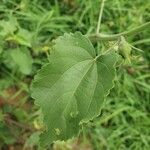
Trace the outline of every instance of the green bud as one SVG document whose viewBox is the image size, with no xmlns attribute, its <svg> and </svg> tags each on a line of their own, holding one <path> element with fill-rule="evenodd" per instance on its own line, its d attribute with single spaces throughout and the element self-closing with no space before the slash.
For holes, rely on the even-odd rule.
<svg viewBox="0 0 150 150">
<path fill-rule="evenodd" d="M 122 56 L 127 63 L 131 63 L 131 59 L 130 61 L 131 57 L 131 51 L 132 49 L 130 45 L 125 39 L 122 35 L 122 37 L 120 39 L 118 50 L 120 55 Z"/>
</svg>

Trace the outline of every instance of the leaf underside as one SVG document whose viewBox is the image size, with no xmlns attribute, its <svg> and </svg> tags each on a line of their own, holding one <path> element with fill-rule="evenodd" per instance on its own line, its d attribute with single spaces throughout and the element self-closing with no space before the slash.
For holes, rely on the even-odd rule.
<svg viewBox="0 0 150 150">
<path fill-rule="evenodd" d="M 41 107 L 43 114 L 44 118 L 43 122 L 45 123 L 46 127 L 46 131 L 41 134 L 41 145 L 45 146 L 50 144 L 54 141 L 59 140 L 65 140 L 72 137 L 77 135 L 79 132 L 81 122 L 87 122 L 100 114 L 101 109 L 104 99 L 108 95 L 110 90 L 113 86 L 113 82 L 115 75 L 115 65 L 118 59 L 118 55 L 113 51 L 97 56 L 94 48 L 90 41 L 85 36 L 78 32 L 74 34 L 64 34 L 64 35 L 55 40 L 54 50 L 50 56 L 50 62 L 41 69 L 35 77 L 31 89 L 32 93 L 32 97 L 35 99 L 35 103 Z"/>
</svg>

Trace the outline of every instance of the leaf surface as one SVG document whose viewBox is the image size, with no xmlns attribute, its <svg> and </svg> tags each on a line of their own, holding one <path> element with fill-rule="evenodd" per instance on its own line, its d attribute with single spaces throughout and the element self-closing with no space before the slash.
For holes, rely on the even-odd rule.
<svg viewBox="0 0 150 150">
<path fill-rule="evenodd" d="M 46 130 L 41 136 L 41 144 L 45 146 L 50 144 L 56 140 L 65 140 L 79 134 L 80 124 L 83 122 L 87 122 L 100 114 L 101 109 L 104 99 L 108 95 L 110 90 L 113 86 L 113 82 L 115 75 L 115 65 L 119 55 L 112 51 L 107 53 L 103 55 L 96 56 L 95 50 L 93 46 L 89 40 L 79 32 L 74 33 L 76 34 L 66 34 L 62 36 L 55 40 L 54 50 L 50 56 L 50 62 L 41 69 L 35 77 L 31 89 L 32 93 L 32 97 L 36 100 L 35 103 L 41 107 L 43 112 L 44 120 L 43 120 L 46 126 Z"/>
</svg>

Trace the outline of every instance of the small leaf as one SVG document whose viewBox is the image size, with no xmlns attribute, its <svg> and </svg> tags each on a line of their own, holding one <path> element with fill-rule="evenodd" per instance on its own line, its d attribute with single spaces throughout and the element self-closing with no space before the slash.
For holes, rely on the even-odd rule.
<svg viewBox="0 0 150 150">
<path fill-rule="evenodd" d="M 32 69 L 32 65 L 33 61 L 29 51 L 28 49 L 23 49 L 23 48 L 21 49 L 15 49 L 11 51 L 11 54 L 10 54 L 13 60 L 18 67 L 21 73 L 22 72 L 23 74 L 27 74 L 26 75 L 31 73 Z"/>
<path fill-rule="evenodd" d="M 39 144 L 39 138 L 40 132 L 38 131 L 36 132 L 35 132 L 32 134 L 31 135 L 27 140 L 25 143 L 25 147 L 24 145 L 25 148 L 34 147 L 34 146 Z"/>
<path fill-rule="evenodd" d="M 12 34 L 17 30 L 18 24 L 18 23 L 15 17 L 9 16 L 8 20 L 1 20 L 0 23 L 0 36 L 4 36 L 2 37 L 7 36 L 9 36 L 7 35 Z"/>
<path fill-rule="evenodd" d="M 54 49 L 50 56 L 50 62 L 41 69 L 35 77 L 31 89 L 32 93 L 32 97 L 36 100 L 35 103 L 41 107 L 44 117 L 44 122 L 46 126 L 46 130 L 41 136 L 41 144 L 44 146 L 48 145 L 57 140 L 65 140 L 74 136 L 78 135 L 80 126 L 83 122 L 87 122 L 100 114 L 101 109 L 104 99 L 108 95 L 110 90 L 113 86 L 113 81 L 115 77 L 115 68 L 114 68 L 118 58 L 118 53 L 117 55 L 114 51 L 110 51 L 103 55 L 96 56 L 95 50 L 90 41 L 84 36 L 78 32 L 74 34 L 66 34 L 56 39 Z"/>
<path fill-rule="evenodd" d="M 10 36 L 6 38 L 7 41 L 11 40 L 9 41 L 14 41 L 19 44 L 22 45 L 29 47 L 31 47 L 32 37 L 32 33 L 27 30 L 20 28 L 17 33 Z"/>
</svg>

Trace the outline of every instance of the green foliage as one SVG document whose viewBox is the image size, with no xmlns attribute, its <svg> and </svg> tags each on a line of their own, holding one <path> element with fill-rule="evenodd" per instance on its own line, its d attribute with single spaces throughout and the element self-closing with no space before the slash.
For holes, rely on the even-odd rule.
<svg viewBox="0 0 150 150">
<path fill-rule="evenodd" d="M 0 122 L 4 120 L 4 115 L 2 111 L 0 109 Z"/>
<path fill-rule="evenodd" d="M 32 65 L 33 61 L 29 51 L 26 49 L 15 49 L 11 51 L 10 54 L 11 57 L 16 66 L 17 67 L 18 67 L 21 73 L 26 74 L 26 75 L 31 73 L 32 69 Z"/>
<path fill-rule="evenodd" d="M 19 28 L 17 32 L 15 33 L 17 34 L 13 34 L 13 35 L 8 37 L 6 40 L 8 41 L 12 41 L 20 45 L 26 46 L 27 47 L 31 47 L 32 45 L 32 33 L 27 30 L 20 28 Z"/>
<path fill-rule="evenodd" d="M 3 43 L 1 37 L 0 38 L 0 56 L 3 50 L 3 45 L 2 47 Z"/>
<path fill-rule="evenodd" d="M 40 132 L 38 131 L 32 134 L 31 135 L 27 140 L 24 146 L 24 148 L 28 148 L 31 147 L 29 148 L 34 148 L 34 146 L 39 144 L 39 138 Z"/>
<path fill-rule="evenodd" d="M 10 135 L 10 129 L 2 122 L 0 122 L 0 138 L 3 142 L 4 140 L 4 143 L 9 144 L 13 144 L 15 142 L 17 141 L 13 138 L 13 134 L 11 133 Z M 16 135 L 17 135 L 17 134 L 16 133 Z"/>
<path fill-rule="evenodd" d="M 46 125 L 46 129 L 45 133 L 41 137 L 41 141 L 42 145 L 46 145 L 50 144 L 55 140 L 65 140 L 74 136 L 79 133 L 79 125 L 84 122 L 91 120 L 100 114 L 101 109 L 104 100 L 113 86 L 113 81 L 115 77 L 115 70 L 114 66 L 118 59 L 118 55 L 114 52 L 109 52 L 103 55 L 103 54 L 96 55 L 94 48 L 88 39 L 80 33 L 76 32 L 78 33 L 72 34 L 66 34 L 62 36 L 55 40 L 55 44 L 54 49 L 50 56 L 50 63 L 43 67 L 38 73 L 35 77 L 32 88 L 32 97 L 37 100 L 34 102 L 41 107 L 44 117 L 44 122 Z"/>
<path fill-rule="evenodd" d="M 18 25 L 16 18 L 15 18 L 11 16 L 10 16 L 6 19 L 8 20 L 1 20 L 0 23 L 0 36 L 6 37 L 13 34 L 17 29 Z"/>
<path fill-rule="evenodd" d="M 55 56 L 55 50 L 53 53 L 53 42 L 52 40 L 65 33 L 80 31 L 86 36 L 95 33 L 101 0 L 48 0 L 1 0 L 0 3 L 0 87 L 0 149 L 25 149 L 23 150 L 36 149 L 41 150 L 39 146 L 39 135 L 44 129 L 45 135 L 49 131 L 44 128 L 43 121 L 43 117 L 41 112 L 37 106 L 33 104 L 33 100 L 30 96 L 29 87 L 33 77 L 42 66 L 50 60 L 49 65 L 52 61 L 48 54 Z M 148 29 L 133 36 L 127 36 L 123 39 L 119 48 L 119 52 L 127 63 L 123 63 L 117 72 L 115 80 L 115 85 L 108 96 L 106 101 L 104 101 L 102 110 L 100 116 L 84 125 L 80 123 L 79 128 L 82 126 L 81 131 L 75 142 L 74 137 L 71 141 L 55 142 L 53 148 L 50 145 L 49 149 L 59 150 L 64 149 L 73 150 L 71 149 L 120 150 L 149 150 L 150 144 L 150 132 L 149 128 L 150 124 L 149 118 L 150 92 L 150 77 L 149 66 L 150 54 L 149 50 L 150 42 L 150 30 Z M 150 19 L 150 5 L 149 0 L 139 0 L 133 1 L 115 0 L 106 1 L 102 18 L 101 29 L 101 33 L 112 34 L 133 30 L 140 25 L 145 24 Z M 93 44 L 97 55 L 102 54 L 118 41 L 110 42 L 104 41 Z M 143 52 L 136 51 L 135 47 L 142 50 Z M 131 46 L 133 57 L 130 56 L 130 50 Z M 56 128 L 56 133 L 59 134 L 60 130 Z M 118 45 L 113 49 L 118 49 Z M 46 121 L 44 123 L 47 127 Z M 127 62 L 132 61 L 132 63 Z M 65 42 L 64 40 L 63 47 Z"/>
</svg>

